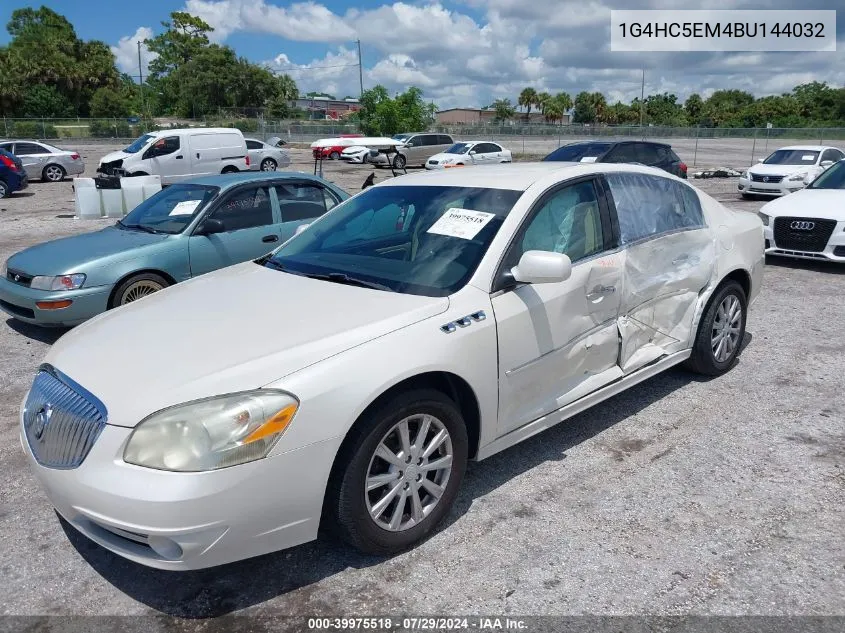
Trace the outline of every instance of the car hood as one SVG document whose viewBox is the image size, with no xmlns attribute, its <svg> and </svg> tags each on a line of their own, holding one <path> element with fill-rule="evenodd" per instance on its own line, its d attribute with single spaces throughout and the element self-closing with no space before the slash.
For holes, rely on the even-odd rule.
<svg viewBox="0 0 845 633">
<path fill-rule="evenodd" d="M 809 189 L 805 188 L 768 203 L 761 208 L 761 212 L 774 216 L 783 216 L 832 219 L 838 221 L 845 221 L 845 190 L 827 189 Z"/>
<path fill-rule="evenodd" d="M 361 146 L 353 146 L 345 148 L 342 152 L 344 154 L 355 154 L 366 151 L 369 151 L 367 147 Z"/>
<path fill-rule="evenodd" d="M 434 160 L 441 162 L 446 159 L 450 158 L 455 160 L 463 158 L 467 158 L 470 156 L 463 154 L 454 154 L 442 152 L 429 157 L 429 161 Z"/>
<path fill-rule="evenodd" d="M 758 163 L 750 167 L 748 171 L 754 174 L 765 175 L 788 175 L 816 168 L 816 165 L 812 164 L 804 165 L 771 165 Z"/>
<path fill-rule="evenodd" d="M 107 154 L 100 159 L 99 165 L 101 165 L 119 160 L 124 160 L 130 157 L 136 155 L 134 154 L 125 152 L 121 150 L 119 151 L 115 151 Z"/>
<path fill-rule="evenodd" d="M 113 226 L 97 231 L 49 241 L 26 249 L 10 257 L 7 264 L 9 268 L 32 275 L 56 275 L 86 272 L 86 267 L 99 264 L 103 258 L 124 254 L 126 259 L 135 257 L 134 249 L 160 243 L 174 238 L 170 235 L 145 233 L 140 231 L 119 229 Z"/>
<path fill-rule="evenodd" d="M 101 399 L 108 409 L 108 423 L 132 428 L 146 416 L 165 407 L 205 397 L 259 388 L 329 357 L 446 311 L 449 299 L 416 296 L 342 285 L 281 272 L 248 262 L 194 278 L 92 319 L 60 338 L 45 359 Z"/>
</svg>

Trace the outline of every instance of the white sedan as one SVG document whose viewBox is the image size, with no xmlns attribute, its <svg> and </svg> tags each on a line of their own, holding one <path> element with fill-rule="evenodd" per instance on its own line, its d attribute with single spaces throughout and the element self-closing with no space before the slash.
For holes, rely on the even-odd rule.
<svg viewBox="0 0 845 633">
<path fill-rule="evenodd" d="M 759 293 L 764 262 L 762 225 L 757 215 L 728 210 L 713 198 L 661 170 L 634 165 L 541 163 L 411 174 L 379 183 L 344 201 L 266 257 L 193 278 L 99 316 L 62 336 L 48 353 L 27 395 L 20 417 L 21 445 L 55 509 L 75 528 L 110 551 L 147 566 L 171 570 L 205 568 L 278 550 L 315 539 L 321 524 L 366 553 L 395 554 L 423 539 L 450 513 L 469 459 L 483 460 L 679 363 L 710 376 L 730 370 L 742 346 L 748 308 Z"/>
<path fill-rule="evenodd" d="M 346 148 L 341 152 L 340 159 L 353 164 L 361 164 L 370 162 L 371 156 L 371 152 L 368 147 L 360 146 L 351 146 Z"/>
<path fill-rule="evenodd" d="M 845 157 L 845 153 L 835 147 L 807 145 L 800 145 L 780 148 L 744 172 L 739 178 L 738 190 L 744 199 L 754 196 L 780 196 L 790 194 L 803 188 L 826 169 Z"/>
<path fill-rule="evenodd" d="M 432 170 L 466 166 L 471 165 L 488 165 L 512 162 L 512 153 L 498 144 L 491 142 L 480 141 L 478 142 L 460 142 L 456 143 L 446 150 L 429 158 L 425 165 L 426 169 Z"/>
<path fill-rule="evenodd" d="M 804 189 L 789 196 L 772 201 L 763 206 L 758 214 L 764 222 L 766 254 L 798 258 L 845 262 L 845 159 L 826 170 Z"/>
</svg>

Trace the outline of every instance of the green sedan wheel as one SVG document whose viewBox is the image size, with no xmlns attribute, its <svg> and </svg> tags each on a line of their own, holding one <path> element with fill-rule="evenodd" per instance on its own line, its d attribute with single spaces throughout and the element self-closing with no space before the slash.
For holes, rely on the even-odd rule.
<svg viewBox="0 0 845 633">
<path fill-rule="evenodd" d="M 136 301 L 165 288 L 170 285 L 168 281 L 159 275 L 152 273 L 143 273 L 131 277 L 127 279 L 119 285 L 114 294 L 110 303 L 111 308 L 121 306 Z"/>
</svg>

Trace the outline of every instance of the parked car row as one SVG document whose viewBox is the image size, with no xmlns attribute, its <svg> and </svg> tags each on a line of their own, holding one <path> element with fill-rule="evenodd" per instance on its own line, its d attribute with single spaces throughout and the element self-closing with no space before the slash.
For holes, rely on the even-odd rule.
<svg viewBox="0 0 845 633">
<path fill-rule="evenodd" d="M 42 324 L 76 323 L 103 311 L 58 339 L 37 372 L 20 414 L 21 443 L 31 467 L 58 512 L 72 527 L 114 553 L 147 566 L 171 570 L 204 568 L 279 550 L 316 538 L 321 525 L 371 555 L 393 554 L 420 542 L 442 522 L 456 499 L 468 460 L 483 460 L 679 363 L 711 377 L 729 371 L 741 349 L 748 310 L 759 293 L 764 258 L 763 225 L 756 214 L 733 212 L 685 181 L 658 169 L 638 165 L 547 161 L 472 169 L 438 169 L 385 180 L 350 197 L 323 180 L 303 174 L 230 174 L 187 178 L 151 197 L 112 228 L 37 246 L 10 257 L 0 280 L 0 307 L 16 318 Z"/>
</svg>

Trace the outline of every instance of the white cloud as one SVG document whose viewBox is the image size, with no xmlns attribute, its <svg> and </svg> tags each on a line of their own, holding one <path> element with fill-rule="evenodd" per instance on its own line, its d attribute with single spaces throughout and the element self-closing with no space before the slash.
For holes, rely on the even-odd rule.
<svg viewBox="0 0 845 633">
<path fill-rule="evenodd" d="M 112 52 L 115 56 L 118 69 L 137 78 L 138 74 L 138 42 L 142 42 L 141 47 L 141 67 L 145 78 L 148 74 L 148 66 L 151 61 L 157 57 L 156 53 L 151 53 L 143 43 L 143 41 L 153 36 L 152 30 L 147 27 L 139 27 L 133 35 L 121 37 L 118 44 L 110 47 Z"/>
<path fill-rule="evenodd" d="M 271 60 L 264 63 L 275 72 L 290 74 L 295 80 L 299 89 L 302 94 L 313 91 L 330 93 L 340 98 L 348 95 L 357 96 L 360 91 L 357 51 L 341 46 L 338 50 L 327 53 L 323 58 L 315 59 L 306 64 L 299 64 L 292 62 L 287 54 L 281 53 Z"/>
</svg>

